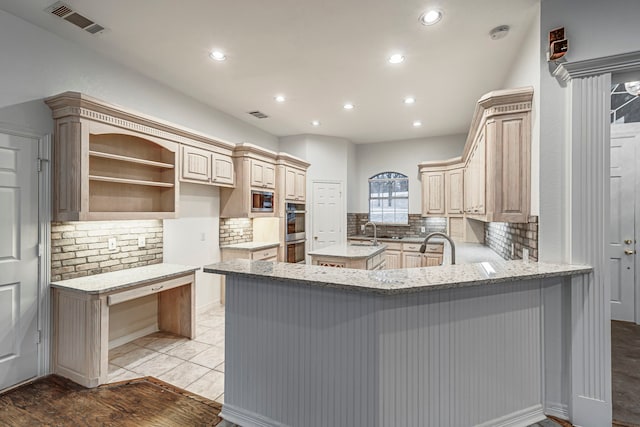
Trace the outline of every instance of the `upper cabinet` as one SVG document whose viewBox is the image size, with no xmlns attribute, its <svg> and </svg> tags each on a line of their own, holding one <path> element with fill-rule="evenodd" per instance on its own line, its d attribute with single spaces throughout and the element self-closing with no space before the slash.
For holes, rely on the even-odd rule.
<svg viewBox="0 0 640 427">
<path fill-rule="evenodd" d="M 229 154 L 223 154 L 210 150 L 183 145 L 181 152 L 181 181 L 207 184 L 219 186 L 233 186 L 235 182 L 234 168 L 232 158 Z"/>
<path fill-rule="evenodd" d="M 275 164 L 271 161 L 264 161 L 256 159 L 249 159 L 250 167 L 250 183 L 251 187 L 270 189 L 275 189 Z"/>
<path fill-rule="evenodd" d="M 204 165 L 209 157 L 200 157 L 207 149 L 221 156 L 230 156 L 233 145 L 212 139 L 187 129 L 112 105 L 77 92 L 66 92 L 44 100 L 52 111 L 55 124 L 53 153 L 53 220 L 58 221 L 91 220 L 151 219 L 175 218 L 178 212 L 179 181 L 186 175 L 195 182 L 210 179 L 209 170 Z M 189 161 L 184 159 L 184 152 L 181 148 L 182 144 L 200 148 Z M 180 165 L 186 162 L 192 169 L 180 172 Z M 225 173 L 233 179 L 233 173 Z"/>
<path fill-rule="evenodd" d="M 278 174 L 280 178 L 278 182 L 278 187 L 285 190 L 281 192 L 283 202 L 305 203 L 306 199 L 306 170 L 311 165 L 303 160 L 285 153 L 279 153 L 277 159 Z"/>
<path fill-rule="evenodd" d="M 276 161 L 277 153 L 248 143 L 237 144 L 232 155 L 236 178 L 236 188 L 222 188 L 220 194 L 220 216 L 225 218 L 234 217 L 272 217 L 277 215 L 278 210 L 276 194 Z"/>
<path fill-rule="evenodd" d="M 462 190 L 463 175 L 460 156 L 455 158 L 442 161 L 423 162 L 418 164 L 422 183 L 422 216 L 436 216 L 441 217 L 447 215 L 454 215 L 462 213 Z"/>
<path fill-rule="evenodd" d="M 531 149 L 531 109 L 533 88 L 523 88 L 497 91 L 486 94 L 478 101 L 462 157 L 440 162 L 424 162 L 419 164 L 423 189 L 423 216 L 462 216 L 489 222 L 527 222 L 530 213 Z M 440 190 L 444 196 L 445 210 L 440 208 L 442 201 Z M 444 172 L 444 178 L 440 184 L 440 175 Z"/>
</svg>

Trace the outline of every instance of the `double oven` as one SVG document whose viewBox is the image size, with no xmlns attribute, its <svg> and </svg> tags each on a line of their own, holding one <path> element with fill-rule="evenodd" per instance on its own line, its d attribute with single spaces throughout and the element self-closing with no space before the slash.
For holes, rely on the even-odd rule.
<svg viewBox="0 0 640 427">
<path fill-rule="evenodd" d="M 305 263 L 305 251 L 306 233 L 305 229 L 306 215 L 305 204 L 291 203 L 287 202 L 285 206 L 286 219 L 285 234 L 285 238 L 286 254 L 285 261 L 291 263 Z"/>
</svg>

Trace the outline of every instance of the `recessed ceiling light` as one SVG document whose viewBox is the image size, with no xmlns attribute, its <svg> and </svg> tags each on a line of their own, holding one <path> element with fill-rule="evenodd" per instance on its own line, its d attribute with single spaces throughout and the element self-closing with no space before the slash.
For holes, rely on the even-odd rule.
<svg viewBox="0 0 640 427">
<path fill-rule="evenodd" d="M 226 56 L 222 51 L 216 50 L 212 50 L 209 55 L 211 59 L 218 61 L 222 61 L 226 60 Z"/>
<path fill-rule="evenodd" d="M 418 120 L 417 120 L 413 122 L 413 126 L 415 127 L 419 127 L 422 126 L 422 122 Z"/>
<path fill-rule="evenodd" d="M 398 64 L 403 62 L 405 58 L 402 54 L 392 54 L 388 59 L 389 62 L 393 64 Z"/>
<path fill-rule="evenodd" d="M 285 101 L 286 99 L 284 95 L 278 95 L 274 97 L 275 101 L 281 103 Z"/>
<path fill-rule="evenodd" d="M 354 105 L 351 103 L 345 103 L 343 107 L 343 108 L 347 110 L 351 110 L 354 109 Z"/>
<path fill-rule="evenodd" d="M 404 99 L 404 103 L 407 104 L 414 104 L 415 102 L 415 98 L 410 96 L 405 98 Z"/>
<path fill-rule="evenodd" d="M 428 26 L 433 25 L 440 21 L 442 19 L 443 13 L 439 10 L 434 10 L 436 9 L 427 11 L 420 16 L 419 20 L 422 24 L 423 25 Z"/>
<path fill-rule="evenodd" d="M 318 126 L 320 125 L 320 121 L 316 120 L 312 120 L 314 121 L 311 121 L 312 126 Z"/>
</svg>

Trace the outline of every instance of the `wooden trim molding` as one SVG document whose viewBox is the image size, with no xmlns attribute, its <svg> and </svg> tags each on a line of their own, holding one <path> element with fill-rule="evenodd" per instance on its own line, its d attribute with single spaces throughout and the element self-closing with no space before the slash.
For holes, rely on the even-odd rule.
<svg viewBox="0 0 640 427">
<path fill-rule="evenodd" d="M 54 120 L 69 116 L 83 118 L 115 126 L 135 132 L 166 139 L 183 144 L 191 144 L 195 141 L 207 144 L 211 149 L 219 148 L 221 153 L 230 155 L 236 144 L 216 138 L 215 139 L 195 131 L 155 118 L 117 106 L 113 105 L 81 93 L 68 91 L 45 99 L 45 103 L 51 108 Z"/>
<path fill-rule="evenodd" d="M 617 73 L 636 70 L 640 69 L 640 51 L 626 53 L 597 58 L 572 62 L 559 63 L 553 73 L 554 76 L 563 81 L 568 81 L 572 79 L 609 73 Z"/>
</svg>

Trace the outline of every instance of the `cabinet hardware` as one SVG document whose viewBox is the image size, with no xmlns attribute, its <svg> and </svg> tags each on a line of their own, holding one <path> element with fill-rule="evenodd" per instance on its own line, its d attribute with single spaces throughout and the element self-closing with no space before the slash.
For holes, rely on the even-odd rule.
<svg viewBox="0 0 640 427">
<path fill-rule="evenodd" d="M 626 255 L 631 255 L 635 254 L 635 250 L 626 249 L 624 252 Z"/>
<path fill-rule="evenodd" d="M 156 288 L 153 288 L 152 286 L 151 290 L 153 291 L 157 291 L 163 289 L 164 285 L 162 285 Z"/>
</svg>

